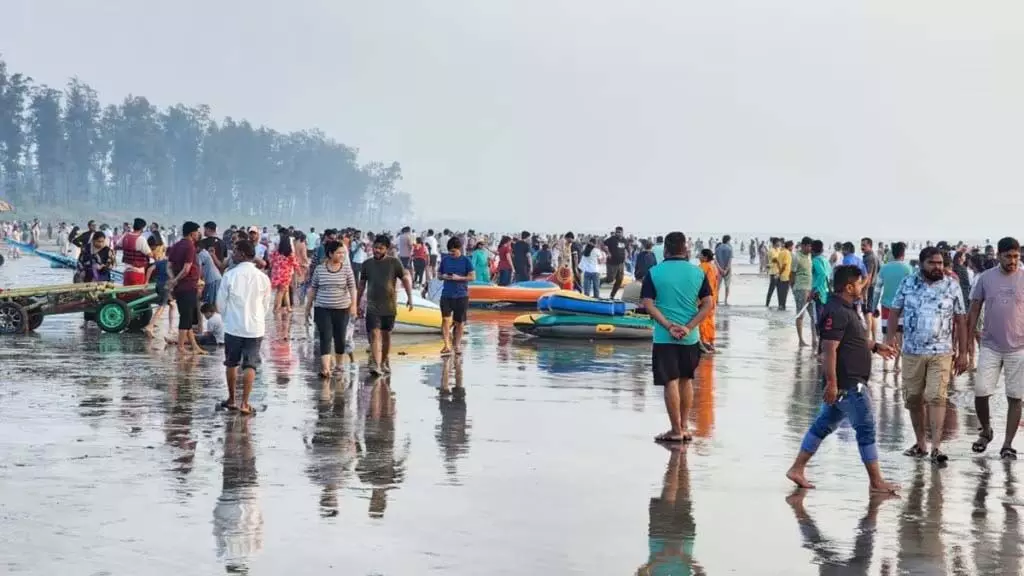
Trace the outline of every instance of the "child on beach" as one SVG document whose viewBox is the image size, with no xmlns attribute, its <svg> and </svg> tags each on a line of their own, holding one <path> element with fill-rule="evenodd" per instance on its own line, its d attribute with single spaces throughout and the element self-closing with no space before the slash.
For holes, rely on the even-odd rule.
<svg viewBox="0 0 1024 576">
<path fill-rule="evenodd" d="M 169 278 L 169 269 L 165 246 L 161 244 L 152 248 L 153 263 L 147 267 L 145 280 L 147 284 L 156 283 L 157 308 L 153 315 L 151 320 L 144 330 L 149 337 L 153 337 L 153 332 L 157 322 L 168 306 L 170 295 L 167 285 Z M 169 326 L 173 327 L 170 323 L 170 314 L 168 314 Z"/>
<path fill-rule="evenodd" d="M 216 306 L 210 303 L 203 303 L 200 310 L 206 321 L 206 330 L 197 340 L 200 345 L 206 347 L 214 348 L 218 346 L 223 346 L 224 342 L 224 324 L 221 316 L 216 310 Z"/>
</svg>

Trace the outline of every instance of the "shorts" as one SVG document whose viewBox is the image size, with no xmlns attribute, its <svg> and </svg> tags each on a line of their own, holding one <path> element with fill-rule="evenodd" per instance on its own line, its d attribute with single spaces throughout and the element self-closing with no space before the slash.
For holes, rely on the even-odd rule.
<svg viewBox="0 0 1024 576">
<path fill-rule="evenodd" d="M 883 306 L 881 308 L 880 317 L 882 321 L 882 333 L 887 334 L 888 319 L 889 319 L 891 313 L 891 309 L 887 307 Z M 897 332 L 901 333 L 904 331 L 903 324 L 903 319 L 901 315 L 897 328 Z"/>
<path fill-rule="evenodd" d="M 198 298 L 197 290 L 187 290 L 174 294 L 174 298 L 177 304 L 179 317 L 178 328 L 179 331 L 190 330 L 199 323 Z"/>
<path fill-rule="evenodd" d="M 410 269 L 411 265 L 411 258 L 409 257 L 400 257 L 400 261 L 402 266 L 402 268 L 407 270 Z"/>
<path fill-rule="evenodd" d="M 877 303 L 875 301 L 875 292 L 874 285 L 868 288 L 867 294 L 865 299 L 862 303 L 862 310 L 863 314 L 867 315 L 872 313 L 874 308 L 877 307 Z"/>
<path fill-rule="evenodd" d="M 202 298 L 202 304 L 208 304 L 215 305 L 220 282 L 219 280 L 206 284 L 203 289 Z"/>
<path fill-rule="evenodd" d="M 659 343 L 654 343 L 652 351 L 652 369 L 655 386 L 664 386 L 670 381 L 682 379 L 688 380 L 693 379 L 701 357 L 701 352 L 699 344 L 686 345 Z"/>
<path fill-rule="evenodd" d="M 437 266 L 438 261 L 438 257 L 436 254 L 432 254 L 429 258 L 429 264 L 432 268 L 436 268 Z"/>
<path fill-rule="evenodd" d="M 808 302 L 807 299 L 809 292 L 809 290 L 798 289 L 794 288 L 792 293 L 794 300 L 794 305 L 798 311 Z M 813 322 L 814 314 L 812 310 L 813 306 L 813 302 L 811 305 L 808 305 L 808 312 Z"/>
<path fill-rule="evenodd" d="M 379 315 L 370 313 L 366 313 L 365 318 L 365 326 L 367 333 L 371 333 L 374 329 L 379 329 L 384 332 L 390 332 L 394 329 L 396 315 Z"/>
<path fill-rule="evenodd" d="M 903 370 L 902 377 L 906 408 L 913 408 L 911 401 L 922 397 L 927 404 L 935 406 L 941 406 L 945 403 L 952 374 L 952 354 L 934 355 L 919 355 L 903 354 Z"/>
<path fill-rule="evenodd" d="M 975 384 L 975 397 L 990 397 L 996 390 L 999 377 L 1001 371 L 1005 381 L 1006 396 L 1011 399 L 1024 399 L 1024 350 L 1002 353 L 982 345 L 978 351 L 978 366 Z"/>
<path fill-rule="evenodd" d="M 244 369 L 257 369 L 261 363 L 260 349 L 262 342 L 262 337 L 252 338 L 241 337 L 230 334 L 224 334 L 224 341 L 225 358 L 224 365 L 229 368 L 241 366 Z"/>
<path fill-rule="evenodd" d="M 167 306 L 170 300 L 170 294 L 166 286 L 167 285 L 158 285 L 156 289 L 157 301 L 157 306 Z"/>
<path fill-rule="evenodd" d="M 443 318 L 452 317 L 453 321 L 457 323 L 464 323 L 466 320 L 468 305 L 468 297 L 459 297 L 455 298 L 442 296 L 440 303 L 441 313 Z"/>
<path fill-rule="evenodd" d="M 731 271 L 726 274 L 721 274 L 719 277 L 719 286 L 723 285 L 727 288 L 731 287 L 731 276 L 732 278 Z"/>
<path fill-rule="evenodd" d="M 623 282 L 625 267 L 624 263 L 620 263 L 616 264 L 606 264 L 606 281 L 609 282 L 621 284 Z"/>
</svg>

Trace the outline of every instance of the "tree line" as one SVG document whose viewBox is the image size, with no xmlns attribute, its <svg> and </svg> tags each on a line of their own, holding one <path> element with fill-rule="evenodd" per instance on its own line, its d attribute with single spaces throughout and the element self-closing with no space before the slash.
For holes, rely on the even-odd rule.
<svg viewBox="0 0 1024 576">
<path fill-rule="evenodd" d="M 78 210 L 135 211 L 144 214 L 200 217 L 206 215 L 249 217 L 261 222 L 396 224 L 411 211 L 411 197 L 396 187 L 402 176 L 400 163 L 371 162 L 359 164 L 358 150 L 334 140 L 317 129 L 285 133 L 228 117 L 215 121 L 208 106 L 177 104 L 161 110 L 142 96 L 128 95 L 118 104 L 101 105 L 96 90 L 75 77 L 61 90 L 36 83 L 27 75 L 11 72 L 0 57 L 0 196 L 18 207 L 67 206 Z"/>
</svg>

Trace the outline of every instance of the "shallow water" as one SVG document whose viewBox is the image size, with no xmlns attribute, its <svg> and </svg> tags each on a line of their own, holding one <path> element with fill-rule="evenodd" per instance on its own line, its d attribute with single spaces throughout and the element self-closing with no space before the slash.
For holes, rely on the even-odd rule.
<svg viewBox="0 0 1024 576">
<path fill-rule="evenodd" d="M 870 502 L 852 431 L 845 427 L 825 442 L 808 472 L 820 488 L 796 499 L 783 475 L 817 406 L 816 366 L 810 353 L 797 349 L 791 313 L 768 312 L 761 306 L 765 281 L 751 274 L 734 280 L 733 306 L 718 311 L 719 354 L 700 365 L 693 422 L 697 438 L 684 452 L 666 450 L 650 440 L 667 426 L 660 394 L 650 383 L 649 345 L 523 341 L 509 325 L 515 313 L 474 312 L 465 357 L 445 363 L 436 357 L 437 342 L 421 339 L 399 343 L 391 379 L 372 381 L 354 370 L 324 386 L 316 377 L 308 329 L 296 322 L 286 338 L 268 338 L 253 401 L 267 409 L 251 420 L 214 410 L 225 391 L 219 357 L 179 361 L 171 350 L 150 350 L 143 337 L 82 330 L 78 316 L 48 317 L 37 334 L 0 340 L 0 568 L 11 574 L 280 574 L 292 571 L 313 574 L 1016 574 L 1022 569 L 1017 465 L 969 454 L 975 423 L 967 411 L 951 404 L 950 465 L 942 470 L 898 455 L 913 436 L 897 390 L 878 372 L 873 379 L 882 469 L 903 487 L 902 499 Z M 69 274 L 27 257 L 0 266 L 0 287 L 66 282 Z M 1002 408 L 995 408 L 997 430 L 1002 427 Z M 444 381 L 453 393 L 439 393 Z"/>
</svg>

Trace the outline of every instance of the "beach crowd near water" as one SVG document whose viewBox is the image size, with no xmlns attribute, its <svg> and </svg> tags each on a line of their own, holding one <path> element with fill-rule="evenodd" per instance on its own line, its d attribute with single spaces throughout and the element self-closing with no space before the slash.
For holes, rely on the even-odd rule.
<svg viewBox="0 0 1024 576">
<path fill-rule="evenodd" d="M 189 222 L 167 228 L 139 219 L 116 226 L 0 222 L 0 237 L 38 246 L 44 240 L 78 261 L 75 282 L 110 282 L 112 270 L 122 269 L 125 285 L 155 284 L 160 299 L 146 332 L 154 347 L 170 345 L 182 356 L 222 355 L 227 389 L 219 408 L 248 417 L 258 413 L 249 398 L 271 322 L 313 324 L 319 351 L 313 359 L 320 377 L 328 380 L 350 369 L 381 379 L 391 374 L 391 337 L 401 293 L 410 310 L 416 296 L 438 301 L 444 322 L 436 353 L 447 359 L 463 356 L 470 282 L 488 282 L 503 286 L 543 279 L 595 298 L 622 299 L 653 319 L 650 381 L 662 390 L 669 427 L 653 439 L 680 454 L 693 439 L 694 382 L 701 363 L 718 352 L 716 310 L 730 306 L 731 288 L 741 261 L 765 279 L 764 307 L 789 313 L 799 344 L 816 364 L 822 402 L 788 470 L 779 470 L 802 492 L 814 487 L 805 470 L 822 443 L 845 423 L 852 428 L 871 494 L 896 495 L 901 488 L 885 478 L 880 467 L 871 387 L 872 355 L 880 356 L 884 372 L 899 378 L 904 407 L 912 423 L 914 442 L 902 452 L 906 458 L 927 461 L 940 470 L 951 461 L 943 445 L 952 387 L 960 376 L 971 373 L 978 433 L 969 450 L 981 455 L 995 439 L 989 399 L 997 394 L 1006 396 L 1005 426 L 997 454 L 1005 462 L 1017 459 L 1014 438 L 1020 422 L 1024 383 L 1024 281 L 1018 240 L 1008 237 L 974 246 L 961 242 L 875 242 L 870 238 L 827 245 L 817 238 L 692 238 L 678 231 L 641 239 L 618 227 L 607 235 L 455 232 L 448 230 L 373 232 L 344 227 L 326 230 L 232 225 L 223 230 L 214 222 Z M 369 350 L 365 367 L 355 366 L 356 332 L 364 338 Z"/>
</svg>

